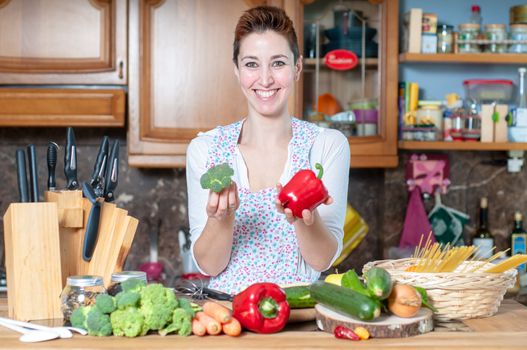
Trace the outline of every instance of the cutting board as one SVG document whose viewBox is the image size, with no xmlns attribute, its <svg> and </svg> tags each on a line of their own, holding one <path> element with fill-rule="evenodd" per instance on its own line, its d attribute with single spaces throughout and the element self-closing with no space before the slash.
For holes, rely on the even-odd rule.
<svg viewBox="0 0 527 350">
<path fill-rule="evenodd" d="M 433 330 L 432 311 L 426 308 L 422 308 L 416 316 L 411 318 L 402 318 L 392 315 L 388 315 L 384 314 L 373 321 L 368 322 L 355 319 L 349 316 L 338 313 L 318 303 L 315 307 L 316 315 L 316 321 L 318 328 L 331 334 L 337 326 L 342 325 L 352 329 L 360 326 L 366 328 L 373 338 L 402 338 L 426 333 Z"/>
</svg>

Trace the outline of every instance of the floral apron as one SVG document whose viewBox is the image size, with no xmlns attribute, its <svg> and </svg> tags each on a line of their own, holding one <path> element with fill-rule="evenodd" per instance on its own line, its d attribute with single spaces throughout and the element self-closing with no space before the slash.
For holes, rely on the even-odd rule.
<svg viewBox="0 0 527 350">
<path fill-rule="evenodd" d="M 229 264 L 223 272 L 210 280 L 209 287 L 230 293 L 237 293 L 242 289 L 256 282 L 271 282 L 284 285 L 302 282 L 312 283 L 314 278 L 312 274 L 301 271 L 302 259 L 293 225 L 288 223 L 285 216 L 277 211 L 274 201 L 277 195 L 276 188 L 268 188 L 253 192 L 239 185 L 238 188 L 240 201 L 240 205 L 235 215 L 233 245 Z M 290 144 L 291 162 L 289 178 L 299 170 L 310 168 L 309 159 L 309 153 L 312 145 L 320 129 L 316 125 L 292 118 L 292 126 L 293 136 Z M 236 160 L 236 149 L 242 126 L 242 121 L 223 127 L 218 127 L 218 131 L 208 155 L 207 168 L 226 162 L 232 165 Z"/>
</svg>

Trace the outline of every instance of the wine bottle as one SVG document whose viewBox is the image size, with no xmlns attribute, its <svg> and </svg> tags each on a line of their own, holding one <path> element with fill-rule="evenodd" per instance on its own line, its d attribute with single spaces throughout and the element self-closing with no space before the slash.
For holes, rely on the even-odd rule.
<svg viewBox="0 0 527 350">
<path fill-rule="evenodd" d="M 473 245 L 477 247 L 477 257 L 481 259 L 487 259 L 491 257 L 493 252 L 494 242 L 494 238 L 488 226 L 488 201 L 486 197 L 482 197 L 480 201 L 480 212 L 479 225 L 475 235 L 473 239 Z"/>
<path fill-rule="evenodd" d="M 514 218 L 514 227 L 511 233 L 511 256 L 517 254 L 527 254 L 527 243 L 526 245 L 527 237 L 527 232 L 523 229 L 522 215 L 520 212 L 516 212 Z M 526 273 L 526 264 L 521 264 L 518 268 L 519 273 Z"/>
</svg>

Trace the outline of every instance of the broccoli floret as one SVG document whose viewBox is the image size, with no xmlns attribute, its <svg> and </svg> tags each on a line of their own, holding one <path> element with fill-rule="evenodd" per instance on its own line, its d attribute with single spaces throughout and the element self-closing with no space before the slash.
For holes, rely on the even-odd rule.
<svg viewBox="0 0 527 350">
<path fill-rule="evenodd" d="M 136 278 L 131 278 L 122 282 L 121 283 L 121 287 L 122 291 L 129 291 L 138 292 L 146 286 L 146 284 L 143 280 Z"/>
<path fill-rule="evenodd" d="M 179 298 L 178 301 L 179 307 L 184 309 L 192 318 L 195 316 L 196 311 L 193 309 L 192 304 L 188 299 L 184 298 Z"/>
<path fill-rule="evenodd" d="M 150 284 L 141 290 L 140 310 L 144 317 L 145 321 L 145 326 L 143 332 L 147 332 L 149 330 L 158 330 L 163 328 L 172 318 L 173 311 L 178 305 L 177 299 L 173 290 L 165 287 L 160 284 Z"/>
<path fill-rule="evenodd" d="M 234 174 L 234 171 L 227 162 L 222 164 L 216 165 L 207 170 L 200 178 L 200 183 L 203 189 L 210 189 L 215 192 L 219 193 L 225 188 L 227 188 L 231 183 L 231 178 Z"/>
<path fill-rule="evenodd" d="M 133 307 L 138 306 L 141 295 L 137 292 L 129 291 L 123 291 L 118 293 L 115 297 L 116 301 L 116 305 L 118 309 L 122 310 L 126 308 L 131 306 Z"/>
<path fill-rule="evenodd" d="M 129 307 L 124 310 L 117 310 L 112 313 L 110 317 L 111 321 L 111 325 L 113 330 L 113 334 L 117 336 L 121 336 L 134 337 L 141 335 L 143 330 L 144 322 L 144 318 L 138 308 L 134 307 Z"/>
<path fill-rule="evenodd" d="M 189 336 L 192 332 L 192 316 L 185 309 L 181 308 L 176 308 L 173 313 L 172 321 L 166 328 L 159 330 L 159 335 L 164 336 L 170 333 L 177 331 L 179 335 L 184 336 Z"/>
<path fill-rule="evenodd" d="M 116 303 L 115 299 L 111 296 L 107 294 L 101 294 L 96 297 L 96 300 L 95 304 L 97 307 L 102 313 L 109 314 L 115 310 L 116 308 Z"/>
<path fill-rule="evenodd" d="M 92 305 L 88 305 L 90 306 L 81 306 L 74 310 L 71 315 L 70 318 L 70 322 L 74 328 L 75 327 L 81 328 L 87 330 L 87 325 L 86 321 L 87 321 L 88 314 L 90 311 L 94 306 Z"/>
<path fill-rule="evenodd" d="M 88 334 L 92 336 L 108 336 L 112 334 L 112 326 L 110 316 L 100 311 L 96 306 L 95 308 L 91 308 L 87 315 L 86 322 Z"/>
</svg>

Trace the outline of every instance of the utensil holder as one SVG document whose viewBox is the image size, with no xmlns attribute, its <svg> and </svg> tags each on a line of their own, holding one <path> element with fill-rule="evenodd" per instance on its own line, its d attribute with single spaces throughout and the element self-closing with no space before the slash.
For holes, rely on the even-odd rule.
<svg viewBox="0 0 527 350">
<path fill-rule="evenodd" d="M 61 260 L 57 204 L 53 202 L 40 202 L 36 203 L 11 203 L 3 217 L 4 223 L 4 230 L 6 261 L 8 308 L 9 317 L 23 321 L 45 319 L 62 318 L 59 297 L 62 289 Z"/>
</svg>

